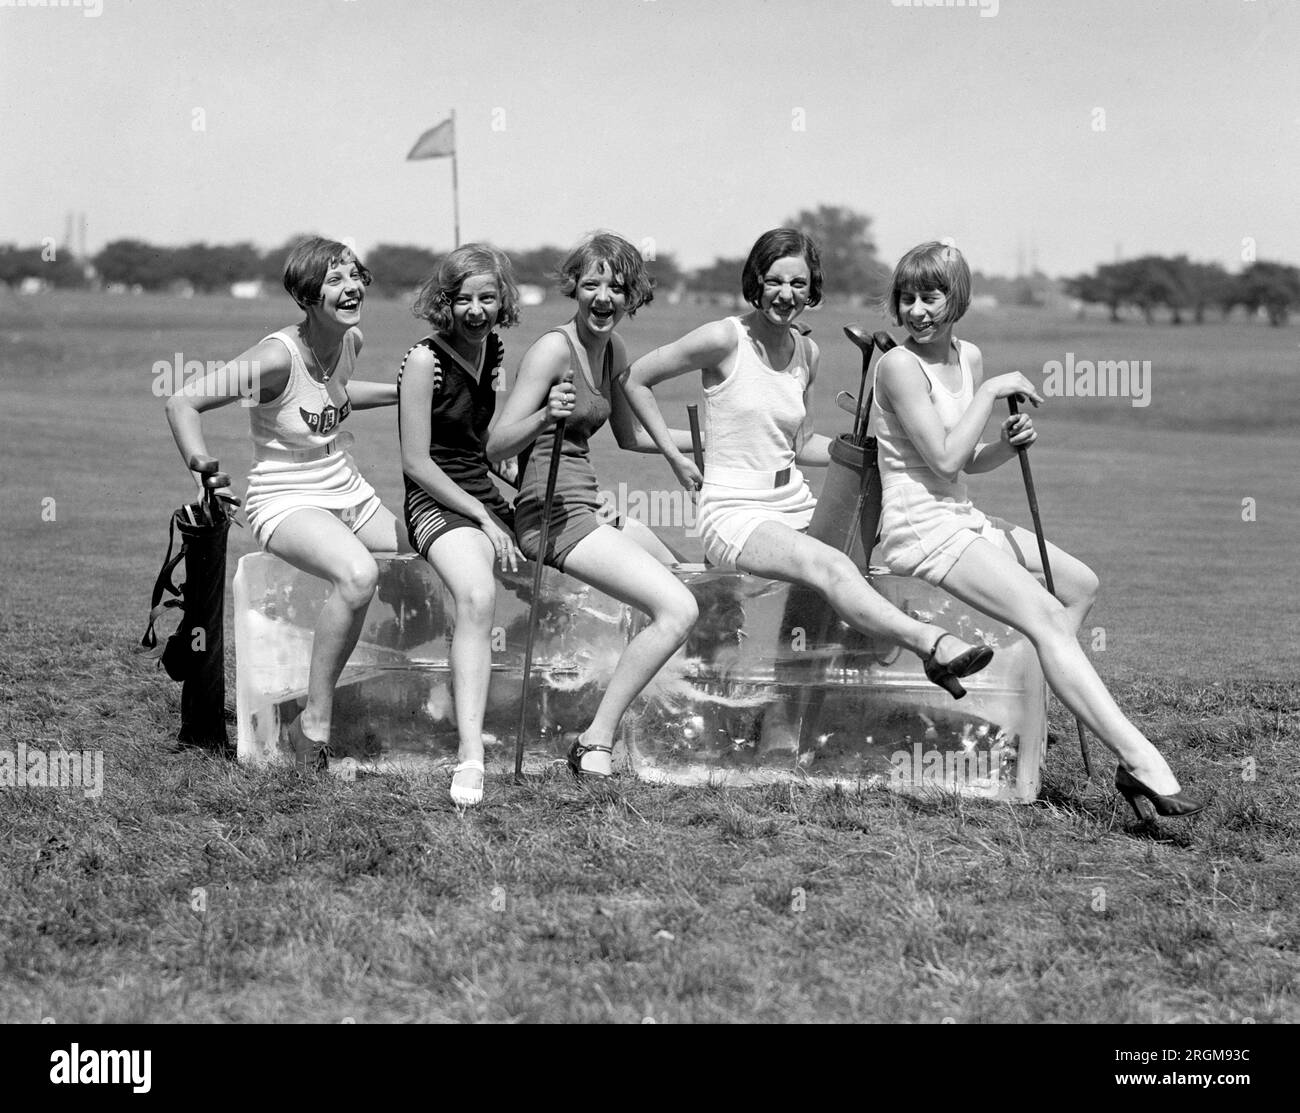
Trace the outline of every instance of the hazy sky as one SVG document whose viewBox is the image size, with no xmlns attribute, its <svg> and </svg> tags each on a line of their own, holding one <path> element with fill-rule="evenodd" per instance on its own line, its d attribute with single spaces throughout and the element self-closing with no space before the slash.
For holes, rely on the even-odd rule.
<svg viewBox="0 0 1300 1113">
<path fill-rule="evenodd" d="M 1300 264 L 1300 4 L 1290 0 L 995 0 L 958 7 L 903 6 L 893 0 L 212 0 L 72 0 L 69 7 L 18 7 L 0 0 L 0 241 L 63 240 L 68 209 L 88 213 L 90 250 L 128 235 L 164 243 L 251 240 L 266 248 L 301 230 L 353 238 L 363 250 L 381 241 L 451 246 L 450 160 L 404 162 L 415 137 L 456 108 L 463 239 L 489 239 L 506 248 L 570 242 L 597 226 L 649 238 L 690 266 L 745 253 L 757 234 L 804 207 L 835 202 L 869 213 L 886 262 L 920 240 L 952 235 L 978 270 L 1014 272 L 1019 254 L 1052 274 L 1073 273 L 1123 254 L 1184 252 L 1238 269 L 1246 236 L 1261 256 Z"/>
</svg>

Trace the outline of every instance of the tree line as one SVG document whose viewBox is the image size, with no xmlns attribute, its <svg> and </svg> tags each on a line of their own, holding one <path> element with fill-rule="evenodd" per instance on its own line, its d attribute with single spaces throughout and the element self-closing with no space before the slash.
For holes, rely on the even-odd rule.
<svg viewBox="0 0 1300 1113">
<path fill-rule="evenodd" d="M 1098 266 L 1095 271 L 1064 280 L 1059 288 L 1082 303 L 1108 306 L 1112 320 L 1119 321 L 1127 310 L 1139 311 L 1149 323 L 1164 309 L 1176 325 L 1188 318 L 1202 324 L 1210 307 L 1226 315 L 1240 305 L 1253 314 L 1264 312 L 1274 326 L 1286 323 L 1293 307 L 1300 305 L 1300 270 L 1278 262 L 1253 261 L 1240 274 L 1230 274 L 1219 264 L 1194 262 L 1186 256 L 1150 256 Z M 49 243 L 32 249 L 0 245 L 0 283 L 15 285 L 33 277 L 60 288 L 113 283 L 155 291 L 188 287 L 199 293 L 224 292 L 235 282 L 260 279 L 274 286 L 279 284 L 285 259 L 301 234 L 266 252 L 247 242 L 215 246 L 200 242 L 178 247 L 159 246 L 136 239 L 115 239 L 89 260 L 80 261 Z M 861 301 L 879 298 L 887 287 L 890 270 L 879 258 L 870 217 L 843 206 L 823 205 L 791 215 L 783 223 L 813 235 L 821 250 L 827 297 Z M 685 290 L 711 296 L 735 297 L 739 292 L 744 255 L 719 257 L 707 266 L 686 270 L 671 253 L 658 252 L 649 240 L 639 245 L 661 291 Z M 433 270 L 441 254 L 420 246 L 382 243 L 364 254 L 377 292 L 399 297 L 419 285 Z M 554 244 L 509 252 L 520 283 L 549 288 L 568 249 Z M 975 274 L 974 289 L 1022 305 L 1041 305 L 1055 284 L 1041 275 L 1005 281 Z"/>
<path fill-rule="evenodd" d="M 0 245 L 0 282 L 15 286 L 28 278 L 39 278 L 56 287 L 80 287 L 96 282 L 158 291 L 187 286 L 200 293 L 222 292 L 236 282 L 259 279 L 278 285 L 286 256 L 306 236 L 298 235 L 265 252 L 248 241 L 231 245 L 211 245 L 201 242 L 175 247 L 152 244 L 138 239 L 115 239 L 88 260 L 76 261 L 67 250 L 50 244 L 28 248 Z M 877 256 L 869 217 L 838 206 L 823 206 L 800 212 L 785 222 L 812 234 L 821 247 L 828 294 L 877 296 L 882 290 L 889 273 Z M 744 255 L 718 259 L 707 266 L 687 271 L 671 253 L 656 251 L 652 240 L 639 244 L 660 290 L 684 288 L 711 294 L 738 294 Z M 364 253 L 364 261 L 373 274 L 376 292 L 400 295 L 423 283 L 436 265 L 441 254 L 420 246 L 382 243 Z M 555 244 L 508 252 L 520 283 L 548 287 L 569 248 Z"/>
<path fill-rule="evenodd" d="M 1300 269 L 1276 262 L 1253 261 L 1240 274 L 1231 274 L 1218 264 L 1194 262 L 1185 255 L 1170 257 L 1150 255 L 1099 266 L 1093 272 L 1065 280 L 1064 290 L 1084 303 L 1108 306 L 1112 322 L 1121 320 L 1121 311 L 1130 308 L 1140 312 L 1149 324 L 1154 321 L 1157 309 L 1167 310 L 1173 324 L 1181 324 L 1189 317 L 1197 324 L 1203 323 L 1208 309 L 1214 307 L 1225 317 L 1240 305 L 1253 315 L 1263 311 L 1274 327 L 1287 323 L 1292 308 L 1300 304 Z"/>
</svg>

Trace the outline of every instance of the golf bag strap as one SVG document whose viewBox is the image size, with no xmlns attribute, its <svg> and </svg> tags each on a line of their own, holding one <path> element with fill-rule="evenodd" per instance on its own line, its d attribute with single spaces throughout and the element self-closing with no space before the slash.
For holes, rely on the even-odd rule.
<svg viewBox="0 0 1300 1113">
<path fill-rule="evenodd" d="M 156 622 L 168 608 L 183 606 L 183 590 L 174 584 L 174 571 L 185 557 L 187 546 L 184 540 L 174 557 L 171 553 L 175 543 L 175 515 L 173 514 L 170 524 L 167 551 L 152 592 L 148 624 L 146 631 L 136 652 L 154 658 L 160 657 L 164 647 L 160 646 L 154 628 Z M 173 597 L 163 602 L 163 593 L 168 593 Z"/>
</svg>

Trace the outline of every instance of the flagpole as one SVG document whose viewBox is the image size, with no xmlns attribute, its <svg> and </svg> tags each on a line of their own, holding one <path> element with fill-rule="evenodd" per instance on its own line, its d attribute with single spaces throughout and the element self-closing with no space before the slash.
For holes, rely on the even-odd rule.
<svg viewBox="0 0 1300 1113">
<path fill-rule="evenodd" d="M 452 150 L 451 154 L 454 221 L 454 247 L 460 247 L 460 234 L 457 165 L 455 122 L 455 111 L 453 107 L 450 114 L 452 126 Z"/>
</svg>

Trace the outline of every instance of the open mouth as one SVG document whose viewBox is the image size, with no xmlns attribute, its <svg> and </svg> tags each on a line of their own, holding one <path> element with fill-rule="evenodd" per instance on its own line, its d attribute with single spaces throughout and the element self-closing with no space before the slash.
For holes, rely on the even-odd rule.
<svg viewBox="0 0 1300 1113">
<path fill-rule="evenodd" d="M 338 312 L 348 312 L 357 310 L 361 302 L 361 298 L 348 298 L 337 303 Z"/>
<path fill-rule="evenodd" d="M 613 319 L 615 314 L 613 308 L 600 308 L 594 307 L 591 311 L 591 316 L 596 320 L 602 323 Z"/>
</svg>

